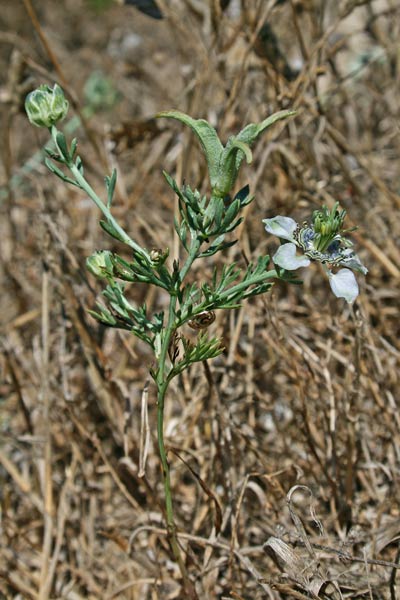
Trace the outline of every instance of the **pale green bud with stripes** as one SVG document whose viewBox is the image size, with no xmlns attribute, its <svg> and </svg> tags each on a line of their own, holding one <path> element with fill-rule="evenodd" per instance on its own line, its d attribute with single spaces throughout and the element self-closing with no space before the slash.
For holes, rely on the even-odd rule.
<svg viewBox="0 0 400 600">
<path fill-rule="evenodd" d="M 25 109 L 30 123 L 38 127 L 43 127 L 50 128 L 58 122 L 65 118 L 68 111 L 69 104 L 61 87 L 56 84 L 52 88 L 47 85 L 42 85 L 38 88 L 27 95 L 25 102 Z"/>
</svg>

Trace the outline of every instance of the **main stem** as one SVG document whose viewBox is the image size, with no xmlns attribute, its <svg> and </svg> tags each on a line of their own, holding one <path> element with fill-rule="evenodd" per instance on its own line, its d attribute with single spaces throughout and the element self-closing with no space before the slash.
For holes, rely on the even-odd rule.
<svg viewBox="0 0 400 600">
<path fill-rule="evenodd" d="M 174 517 L 172 499 L 170 475 L 170 470 L 164 440 L 164 412 L 165 398 L 169 383 L 166 377 L 165 370 L 167 353 L 173 331 L 173 325 L 175 317 L 176 296 L 171 296 L 169 310 L 168 321 L 164 336 L 159 359 L 159 366 L 156 379 L 157 387 L 157 434 L 159 451 L 162 469 L 163 482 L 165 493 L 165 502 L 167 526 L 168 533 L 172 549 L 181 571 L 184 578 L 187 577 L 186 569 L 183 563 L 176 535 L 176 527 Z"/>
<path fill-rule="evenodd" d="M 156 378 L 157 390 L 157 431 L 158 445 L 161 464 L 165 498 L 165 504 L 168 538 L 176 561 L 179 567 L 183 580 L 185 590 L 189 598 L 196 600 L 198 597 L 193 584 L 190 580 L 181 553 L 176 532 L 176 526 L 174 516 L 171 485 L 170 470 L 164 439 L 164 412 L 165 398 L 170 380 L 166 371 L 166 363 L 169 347 L 176 325 L 176 315 L 177 289 L 170 295 L 170 302 L 168 316 L 168 321 L 164 331 L 158 363 L 158 369 Z M 178 289 L 189 270 L 191 265 L 197 257 L 201 242 L 197 239 L 192 241 L 189 254 L 180 272 L 179 280 L 176 285 Z"/>
<path fill-rule="evenodd" d="M 161 462 L 165 499 L 166 520 L 167 526 L 168 536 L 174 556 L 180 570 L 186 586 L 188 585 L 189 579 L 185 565 L 183 561 L 177 538 L 172 499 L 170 471 L 164 440 L 164 404 L 168 383 L 165 381 L 158 386 L 157 405 L 157 432 L 159 453 Z"/>
</svg>

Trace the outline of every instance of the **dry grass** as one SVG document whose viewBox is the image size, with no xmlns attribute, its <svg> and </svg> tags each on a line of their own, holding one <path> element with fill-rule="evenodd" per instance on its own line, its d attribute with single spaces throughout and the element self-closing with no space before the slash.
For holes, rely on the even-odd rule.
<svg viewBox="0 0 400 600">
<path fill-rule="evenodd" d="M 189 570 L 201 600 L 226 599 L 358 598 L 399 599 L 400 471 L 399 360 L 400 193 L 399 158 L 400 7 L 396 1 L 231 1 L 231 9 L 243 4 L 241 14 L 220 13 L 218 1 L 173 0 L 158 2 L 170 16 L 160 23 L 120 4 L 96 14 L 84 0 L 34 2 L 41 30 L 35 29 L 27 12 L 29 1 L 6 3 L 0 14 L 1 130 L 1 313 L 2 317 L 0 487 L 1 507 L 0 598 L 182 599 L 178 573 L 165 537 L 160 469 L 155 444 L 154 388 L 147 381 L 152 357 L 131 335 L 99 327 L 85 311 L 94 305 L 100 286 L 85 272 L 85 257 L 98 248 L 115 247 L 98 226 L 98 213 L 82 195 L 53 178 L 33 156 L 48 136 L 28 126 L 21 107 L 25 93 L 40 82 L 64 81 L 82 115 L 84 81 L 98 68 L 108 75 L 121 95 L 117 107 L 94 114 L 78 132 L 88 178 L 99 191 L 104 173 L 116 165 L 120 173 L 116 211 L 124 225 L 149 247 L 177 249 L 171 226 L 174 200 L 161 175 L 162 168 L 206 190 L 205 168 L 195 141 L 175 123 L 152 121 L 155 112 L 173 107 L 214 122 L 223 137 L 280 108 L 298 108 L 298 115 L 287 125 L 278 123 L 256 147 L 254 164 L 242 171 L 240 184 L 249 181 L 257 199 L 248 209 L 237 245 L 222 258 L 243 263 L 277 244 L 264 233 L 260 219 L 283 213 L 302 219 L 318 206 L 339 200 L 359 229 L 354 235 L 361 259 L 370 269 L 353 312 L 333 296 L 317 266 L 307 270 L 302 288 L 281 286 L 231 313 L 219 314 L 214 326 L 227 351 L 212 363 L 191 368 L 169 392 L 166 423 L 177 519 Z M 132 287 L 132 297 L 155 310 L 166 300 L 139 286 Z M 150 442 L 144 477 L 138 475 L 145 426 L 147 399 Z M 277 38 L 262 36 L 258 32 L 266 19 Z M 195 277 L 208 278 L 211 263 L 198 267 Z"/>
</svg>

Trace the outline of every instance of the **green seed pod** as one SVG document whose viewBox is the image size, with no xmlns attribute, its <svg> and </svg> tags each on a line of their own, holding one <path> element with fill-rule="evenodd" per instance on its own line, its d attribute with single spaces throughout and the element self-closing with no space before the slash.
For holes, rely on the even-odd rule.
<svg viewBox="0 0 400 600">
<path fill-rule="evenodd" d="M 49 128 L 56 124 L 60 120 L 64 119 L 68 111 L 69 104 L 65 97 L 61 87 L 55 84 L 53 89 L 46 85 L 42 85 L 38 88 L 27 95 L 25 102 L 25 109 L 30 123 L 38 127 L 45 127 Z"/>
</svg>

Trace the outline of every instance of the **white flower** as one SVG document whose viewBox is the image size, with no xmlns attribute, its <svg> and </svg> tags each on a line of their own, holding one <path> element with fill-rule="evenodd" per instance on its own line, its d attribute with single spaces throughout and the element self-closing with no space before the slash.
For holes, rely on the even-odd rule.
<svg viewBox="0 0 400 600">
<path fill-rule="evenodd" d="M 280 216 L 263 220 L 266 231 L 278 237 L 284 241 L 273 257 L 274 264 L 283 269 L 293 271 L 303 267 L 308 267 L 313 260 L 323 264 L 333 293 L 339 298 L 343 298 L 351 305 L 359 295 L 359 288 L 355 277 L 351 269 L 365 274 L 368 272 L 352 249 L 352 243 L 342 235 L 341 230 L 346 212 L 339 211 L 337 203 L 330 212 L 324 207 L 319 211 L 314 212 L 311 224 L 306 223 L 300 225 L 290 217 Z M 345 267 L 334 274 L 326 265 L 334 267 L 339 265 Z M 303 254 L 297 255 L 297 249 L 301 249 Z"/>
</svg>

